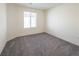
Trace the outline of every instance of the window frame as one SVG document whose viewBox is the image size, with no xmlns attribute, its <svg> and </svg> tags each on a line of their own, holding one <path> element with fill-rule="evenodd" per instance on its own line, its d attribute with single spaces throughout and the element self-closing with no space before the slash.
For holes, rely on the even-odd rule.
<svg viewBox="0 0 79 59">
<path fill-rule="evenodd" d="M 25 13 L 29 12 L 31 15 L 29 15 L 30 19 L 30 22 L 29 27 L 27 27 L 25 26 L 25 22 L 24 23 L 24 28 L 32 28 L 36 28 L 37 26 L 37 13 L 36 12 L 24 11 L 24 19 L 25 17 Z M 35 24 L 35 25 L 36 26 L 32 27 L 32 16 L 33 18 L 32 13 L 35 13 L 36 14 L 35 21 L 36 19 Z M 24 20 L 25 21 L 25 18 Z"/>
</svg>

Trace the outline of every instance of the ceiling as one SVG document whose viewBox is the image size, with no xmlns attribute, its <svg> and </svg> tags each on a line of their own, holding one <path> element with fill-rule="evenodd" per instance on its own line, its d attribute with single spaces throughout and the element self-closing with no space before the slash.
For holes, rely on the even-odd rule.
<svg viewBox="0 0 79 59">
<path fill-rule="evenodd" d="M 16 3 L 19 5 L 28 7 L 38 9 L 42 9 L 43 10 L 55 7 L 61 5 L 63 3 Z"/>
</svg>

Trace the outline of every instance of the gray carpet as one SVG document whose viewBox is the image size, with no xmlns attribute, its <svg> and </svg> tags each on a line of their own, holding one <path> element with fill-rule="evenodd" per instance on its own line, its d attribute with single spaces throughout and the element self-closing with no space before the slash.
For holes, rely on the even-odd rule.
<svg viewBox="0 0 79 59">
<path fill-rule="evenodd" d="M 56 37 L 50 35 L 46 33 L 42 33 L 33 35 L 26 36 L 18 37 L 8 42 L 7 43 L 2 53 L 0 54 L 3 56 L 79 56 L 79 46 L 77 46 L 73 44 L 67 42 L 63 40 Z"/>
</svg>

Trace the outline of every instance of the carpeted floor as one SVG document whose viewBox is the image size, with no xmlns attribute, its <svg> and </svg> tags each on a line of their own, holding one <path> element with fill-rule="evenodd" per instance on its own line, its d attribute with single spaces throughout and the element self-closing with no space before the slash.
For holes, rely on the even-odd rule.
<svg viewBox="0 0 79 59">
<path fill-rule="evenodd" d="M 74 45 L 63 40 L 56 37 L 50 35 L 46 33 L 42 33 L 33 35 L 26 36 L 18 37 L 8 42 L 7 43 L 2 53 L 0 54 L 3 56 L 79 56 L 79 46 Z"/>
</svg>

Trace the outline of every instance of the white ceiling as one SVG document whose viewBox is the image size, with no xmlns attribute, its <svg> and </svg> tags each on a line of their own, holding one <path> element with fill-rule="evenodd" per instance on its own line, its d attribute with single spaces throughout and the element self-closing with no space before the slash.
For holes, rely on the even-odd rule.
<svg viewBox="0 0 79 59">
<path fill-rule="evenodd" d="M 62 4 L 63 3 L 18 3 L 18 5 L 24 6 L 37 9 L 43 9 L 41 10 L 48 9 L 54 7 L 55 7 Z"/>
</svg>

